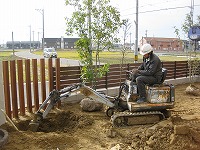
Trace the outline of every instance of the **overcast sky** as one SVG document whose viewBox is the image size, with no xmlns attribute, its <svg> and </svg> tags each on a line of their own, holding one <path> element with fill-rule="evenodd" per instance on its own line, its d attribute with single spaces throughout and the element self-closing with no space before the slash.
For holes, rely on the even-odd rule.
<svg viewBox="0 0 200 150">
<path fill-rule="evenodd" d="M 65 32 L 66 26 L 64 17 L 70 16 L 73 10 L 65 5 L 65 0 L 0 0 L 0 44 L 5 43 L 8 41 L 12 41 L 12 31 L 13 33 L 15 41 L 26 41 L 30 40 L 30 28 L 31 30 L 31 38 L 35 40 L 41 40 L 42 36 L 42 14 L 35 9 L 44 9 L 45 34 L 45 38 L 59 38 L 62 36 L 66 37 Z M 190 12 L 191 0 L 139 0 L 139 40 L 142 36 L 146 36 L 163 37 L 177 37 L 174 33 L 174 26 L 180 28 L 184 21 L 186 14 Z M 135 41 L 135 25 L 134 21 L 136 17 L 136 0 L 111 0 L 112 5 L 120 10 L 122 19 L 129 19 L 132 24 L 131 31 L 131 36 L 130 40 Z M 194 20 L 196 20 L 196 16 L 200 14 L 200 0 L 194 0 L 196 6 L 194 8 Z M 182 38 L 185 37 L 181 34 Z"/>
</svg>

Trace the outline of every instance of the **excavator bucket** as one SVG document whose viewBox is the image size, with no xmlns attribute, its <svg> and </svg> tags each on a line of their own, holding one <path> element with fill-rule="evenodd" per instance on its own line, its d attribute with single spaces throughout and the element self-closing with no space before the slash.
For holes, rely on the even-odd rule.
<svg viewBox="0 0 200 150">
<path fill-rule="evenodd" d="M 32 120 L 31 121 L 28 126 L 28 130 L 32 131 L 33 132 L 37 132 L 37 131 L 39 127 L 39 122 Z"/>
<path fill-rule="evenodd" d="M 43 118 L 42 113 L 38 112 L 34 115 L 34 119 L 30 121 L 29 125 L 28 126 L 28 130 L 32 131 L 33 132 L 37 132 L 38 129 L 41 121 Z"/>
</svg>

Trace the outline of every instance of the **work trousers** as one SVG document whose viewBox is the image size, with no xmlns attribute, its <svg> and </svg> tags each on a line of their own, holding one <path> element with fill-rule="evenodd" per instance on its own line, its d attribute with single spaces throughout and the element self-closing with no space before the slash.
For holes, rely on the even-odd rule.
<svg viewBox="0 0 200 150">
<path fill-rule="evenodd" d="M 137 85 L 138 93 L 141 98 L 144 97 L 146 98 L 146 90 L 145 85 L 148 85 L 146 84 L 151 85 L 152 85 L 157 83 L 157 79 L 155 77 L 151 76 L 144 76 L 140 75 L 142 76 L 138 76 L 137 75 L 136 80 Z"/>
</svg>

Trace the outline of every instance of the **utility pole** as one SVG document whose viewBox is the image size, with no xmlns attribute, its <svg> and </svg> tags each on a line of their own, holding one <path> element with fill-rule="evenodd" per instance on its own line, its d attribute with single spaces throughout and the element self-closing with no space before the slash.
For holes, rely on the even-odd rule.
<svg viewBox="0 0 200 150">
<path fill-rule="evenodd" d="M 142 46 L 143 44 L 143 35 L 142 37 Z"/>
<path fill-rule="evenodd" d="M 42 51 L 44 48 L 44 9 L 34 9 L 36 10 L 42 14 L 42 18 L 43 26 L 43 32 L 42 45 Z"/>
<path fill-rule="evenodd" d="M 30 28 L 30 53 L 31 51 L 31 25 L 29 26 Z"/>
<path fill-rule="evenodd" d="M 13 31 L 12 32 L 12 44 L 13 54 L 14 56 L 14 42 Z"/>
<path fill-rule="evenodd" d="M 42 9 L 43 13 L 42 16 L 43 14 L 43 39 L 42 42 L 43 40 L 42 45 L 42 50 L 44 50 L 44 9 Z"/>
<path fill-rule="evenodd" d="M 194 7 L 194 0 L 191 0 L 191 9 L 190 13 L 192 21 L 192 27 L 193 25 L 193 19 Z"/>
<path fill-rule="evenodd" d="M 34 50 L 34 45 L 35 47 L 34 42 L 34 31 L 32 31 L 33 33 L 33 52 Z"/>
<path fill-rule="evenodd" d="M 146 36 L 147 38 L 147 29 L 145 34 Z"/>
<path fill-rule="evenodd" d="M 39 31 L 38 34 L 38 46 L 37 44 L 39 50 L 40 47 L 40 43 L 39 38 Z"/>
<path fill-rule="evenodd" d="M 131 34 L 133 33 L 130 33 L 130 50 L 131 48 Z"/>
<path fill-rule="evenodd" d="M 135 44 L 135 58 L 134 59 L 136 63 L 138 60 L 138 0 L 136 0 L 136 19 L 135 23 L 136 27 L 136 31 L 135 35 L 136 33 L 135 37 L 136 35 Z"/>
</svg>

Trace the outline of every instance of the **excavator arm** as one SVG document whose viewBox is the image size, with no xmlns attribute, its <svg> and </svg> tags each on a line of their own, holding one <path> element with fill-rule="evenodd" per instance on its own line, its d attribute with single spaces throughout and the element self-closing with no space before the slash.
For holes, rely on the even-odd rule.
<svg viewBox="0 0 200 150">
<path fill-rule="evenodd" d="M 34 118 L 29 124 L 29 125 L 28 129 L 35 132 L 37 130 L 42 119 L 44 119 L 54 106 L 60 101 L 64 98 L 67 98 L 71 96 L 72 95 L 77 94 L 77 92 L 81 93 L 87 97 L 89 97 L 102 103 L 106 105 L 111 108 L 113 108 L 115 107 L 115 103 L 112 102 L 107 98 L 108 96 L 101 94 L 89 87 L 84 84 L 80 83 L 78 83 L 64 88 L 60 90 L 55 90 L 51 91 L 49 95 L 46 99 L 40 106 L 36 113 L 35 114 Z"/>
</svg>

